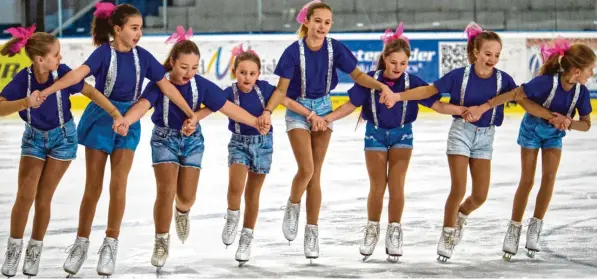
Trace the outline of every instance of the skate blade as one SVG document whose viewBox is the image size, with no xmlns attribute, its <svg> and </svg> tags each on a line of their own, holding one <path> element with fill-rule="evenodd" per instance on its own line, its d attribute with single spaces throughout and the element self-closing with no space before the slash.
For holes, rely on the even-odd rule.
<svg viewBox="0 0 597 279">
<path fill-rule="evenodd" d="M 449 258 L 450 257 L 447 257 L 439 255 L 437 259 L 438 262 L 442 263 L 446 263 Z"/>
<path fill-rule="evenodd" d="M 388 255 L 387 260 L 389 262 L 394 263 L 398 263 L 399 261 L 399 256 L 392 255 Z"/>
<path fill-rule="evenodd" d="M 514 257 L 514 254 L 506 252 L 505 252 L 503 256 L 503 260 L 509 262 L 511 261 L 512 257 L 513 255 Z"/>
<path fill-rule="evenodd" d="M 249 261 L 245 261 L 237 260 L 238 262 L 238 267 L 242 267 Z"/>
<path fill-rule="evenodd" d="M 363 257 L 362 261 L 364 262 L 372 255 L 363 255 Z"/>
<path fill-rule="evenodd" d="M 528 250 L 526 253 L 527 257 L 532 258 L 536 257 L 535 256 L 535 253 L 538 252 L 533 250 Z"/>
</svg>

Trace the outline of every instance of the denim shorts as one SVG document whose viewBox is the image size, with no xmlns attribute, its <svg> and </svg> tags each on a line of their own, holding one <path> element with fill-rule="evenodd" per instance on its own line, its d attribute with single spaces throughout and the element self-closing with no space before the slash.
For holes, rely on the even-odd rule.
<svg viewBox="0 0 597 279">
<path fill-rule="evenodd" d="M 202 159 L 204 152 L 204 138 L 202 134 L 200 126 L 197 126 L 197 130 L 191 135 L 187 137 L 182 134 L 180 130 L 156 126 L 154 126 L 150 143 L 152 150 L 152 157 L 153 165 L 164 163 L 172 163 L 184 167 L 201 168 Z"/>
<path fill-rule="evenodd" d="M 542 148 L 544 149 L 553 148 L 562 149 L 562 140 L 566 133 L 565 131 L 561 131 L 545 120 L 527 113 L 521 122 L 517 142 L 521 147 L 529 149 L 536 149 Z"/>
<path fill-rule="evenodd" d="M 461 119 L 454 119 L 449 132 L 447 143 L 447 155 L 459 155 L 466 156 L 470 158 L 491 160 L 492 156 L 494 136 L 495 136 L 495 126 L 485 127 L 478 127 L 468 122 L 465 122 Z"/>
<path fill-rule="evenodd" d="M 268 174 L 270 170 L 272 162 L 273 146 L 273 138 L 272 133 L 265 135 L 247 135 L 233 134 L 230 140 L 228 147 L 229 152 L 228 163 L 229 166 L 236 164 L 241 164 L 247 166 L 250 171 L 257 174 Z"/>
<path fill-rule="evenodd" d="M 317 115 L 322 117 L 332 112 L 332 105 L 329 94 L 327 95 L 316 99 L 302 98 L 297 98 L 296 101 L 311 111 L 314 111 Z M 302 129 L 310 131 L 312 126 L 310 122 L 306 118 L 306 117 L 287 109 L 285 119 L 287 128 L 286 130 L 287 132 L 294 129 Z M 328 129 L 332 130 L 333 126 L 331 122 L 328 125 Z"/>
<path fill-rule="evenodd" d="M 140 121 L 129 126 L 128 134 L 123 137 L 114 132 L 112 128 L 113 122 L 113 118 L 105 111 L 92 101 L 86 108 L 77 127 L 78 140 L 80 144 L 90 148 L 102 151 L 110 154 L 117 149 L 127 149 L 135 151 L 140 140 L 141 130 Z M 119 102 L 110 100 L 123 116 L 135 102 Z"/>
<path fill-rule="evenodd" d="M 28 124 L 26 125 L 22 140 L 21 151 L 21 156 L 27 156 L 37 158 L 45 161 L 47 157 L 63 161 L 70 161 L 76 159 L 77 147 L 77 137 L 76 128 L 73 120 L 70 120 L 61 127 L 58 127 L 48 131 L 42 131 L 35 128 Z"/>
<path fill-rule="evenodd" d="M 367 120 L 364 144 L 364 151 L 381 151 L 386 152 L 392 148 L 398 148 L 413 149 L 413 141 L 412 122 L 392 129 L 384 129 L 380 127 L 376 127 L 373 123 Z"/>
</svg>

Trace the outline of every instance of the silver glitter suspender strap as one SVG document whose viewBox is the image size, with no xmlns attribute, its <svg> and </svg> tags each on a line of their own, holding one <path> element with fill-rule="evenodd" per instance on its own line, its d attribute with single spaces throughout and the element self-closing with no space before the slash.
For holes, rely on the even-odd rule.
<svg viewBox="0 0 597 279">
<path fill-rule="evenodd" d="M 378 119 L 377 116 L 377 103 L 375 97 L 375 89 L 372 88 L 370 91 L 371 102 L 371 106 L 374 123 L 377 128 L 379 125 Z M 373 77 L 376 81 L 378 79 L 380 74 L 381 74 L 382 70 L 377 70 L 379 71 L 376 71 Z"/>
<path fill-rule="evenodd" d="M 28 85 L 26 94 L 28 98 L 31 94 L 31 78 L 32 72 L 31 67 L 29 67 L 27 68 L 28 74 Z M 27 108 L 27 123 L 30 124 L 31 124 L 31 115 L 30 108 Z"/>
<path fill-rule="evenodd" d="M 62 97 L 61 90 L 58 90 L 55 94 L 57 95 L 56 96 L 58 111 L 59 121 L 60 127 L 63 127 L 64 123 L 64 115 L 63 110 Z M 59 78 L 58 73 L 57 71 L 53 71 L 52 74 L 54 82 L 56 82 L 58 79 Z"/>
<path fill-rule="evenodd" d="M 403 101 L 403 108 L 401 122 L 401 126 L 405 125 L 404 124 L 407 110 L 408 101 Z M 410 86 L 410 81 L 409 74 L 406 72 L 404 72 L 405 83 L 405 87 L 404 91 L 409 90 Z"/>
<path fill-rule="evenodd" d="M 550 106 L 552 102 L 559 83 L 559 75 L 557 74 L 556 73 L 553 77 L 553 79 L 552 88 L 548 97 L 544 103 L 543 102 L 543 107 L 549 109 Z"/>
<path fill-rule="evenodd" d="M 496 71 L 497 84 L 496 87 L 496 96 L 500 94 L 502 86 L 502 76 L 501 71 L 497 70 Z M 494 122 L 497 109 L 497 107 L 494 107 L 492 112 L 492 116 L 489 125 L 492 126 Z"/>
<path fill-rule="evenodd" d="M 576 87 L 573 99 L 569 108 L 567 115 L 569 117 L 571 117 L 573 113 L 580 95 L 581 84 L 577 83 L 576 82 Z"/>
</svg>

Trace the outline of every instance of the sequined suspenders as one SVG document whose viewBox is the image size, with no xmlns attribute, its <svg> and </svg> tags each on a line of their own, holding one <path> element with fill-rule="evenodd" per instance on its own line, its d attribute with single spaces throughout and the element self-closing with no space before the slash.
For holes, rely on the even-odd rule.
<svg viewBox="0 0 597 279">
<path fill-rule="evenodd" d="M 58 111 L 59 122 L 61 129 L 64 125 L 64 116 L 61 90 L 58 90 L 56 93 L 55 92 L 56 96 Z M 31 94 L 31 77 L 33 73 L 32 72 L 31 67 L 27 67 L 28 73 L 28 78 L 27 96 L 28 98 Z M 30 108 L 27 108 L 27 122 L 30 126 L 31 124 L 31 115 Z M 54 82 L 58 80 L 59 76 L 57 71 L 52 71 L 52 74 Z"/>
<path fill-rule="evenodd" d="M 110 45 L 110 64 L 108 68 L 108 72 L 105 85 L 104 91 L 104 95 L 109 98 L 113 90 L 115 83 L 117 75 L 117 64 L 118 66 L 116 51 L 113 46 Z M 138 53 L 136 48 L 132 48 L 134 60 L 136 75 L 136 81 L 134 97 L 133 101 L 137 101 L 139 97 L 140 74 L 140 63 Z"/>
<path fill-rule="evenodd" d="M 191 86 L 192 94 L 192 110 L 195 111 L 197 107 L 198 103 L 198 99 L 199 95 L 196 81 L 195 77 L 194 77 L 189 80 Z M 165 127 L 169 128 L 169 111 L 170 101 L 168 97 L 164 95 L 163 98 L 163 122 L 165 126 Z M 166 79 L 170 80 L 170 73 L 166 73 L 165 75 Z"/>
<path fill-rule="evenodd" d="M 471 71 L 472 66 L 470 65 L 465 68 L 461 89 L 460 94 L 460 106 L 464 106 L 464 100 L 467 86 Z M 496 69 L 496 77 L 497 81 L 496 92 L 496 97 L 500 93 L 502 86 L 502 72 Z M 492 126 L 495 120 L 496 110 L 497 112 L 497 107 L 493 107 L 491 119 L 489 125 Z"/>
<path fill-rule="evenodd" d="M 377 116 L 377 107 L 375 97 L 375 89 L 370 89 L 371 97 L 372 112 L 375 125 L 377 127 L 379 126 L 379 122 Z M 407 109 L 408 101 L 403 101 L 403 105 L 402 116 L 400 125 L 403 126 L 405 121 L 406 113 Z M 410 89 L 410 81 L 409 74 L 405 72 L 404 74 L 405 82 L 405 91 L 409 89 Z M 382 72 L 382 70 L 377 70 L 379 71 L 376 71 L 373 78 L 377 80 Z"/>
<path fill-rule="evenodd" d="M 237 84 L 236 82 L 232 84 L 233 93 L 234 97 L 234 103 L 238 106 L 240 107 L 240 99 Z M 253 88 L 254 88 L 258 96 L 262 106 L 262 108 L 265 108 L 265 101 L 262 93 L 260 89 L 256 84 Z M 239 134 L 241 133 L 240 129 L 240 125 L 236 120 L 235 123 L 235 133 Z"/>
<path fill-rule="evenodd" d="M 550 106 L 552 102 L 559 83 L 559 75 L 557 74 L 553 76 L 553 84 L 552 89 L 550 92 L 550 94 L 546 100 L 543 104 L 543 107 L 549 109 Z M 571 117 L 572 113 L 573 113 L 580 94 L 580 87 L 581 87 L 579 83 L 577 83 L 573 99 L 567 113 L 567 117 Z"/>
<path fill-rule="evenodd" d="M 299 38 L 298 42 L 299 48 L 300 63 L 301 85 L 301 98 L 304 99 L 307 93 L 306 68 L 305 48 L 303 40 Z M 332 38 L 326 37 L 328 52 L 328 68 L 326 84 L 326 94 L 329 94 L 331 85 L 332 74 L 333 68 L 333 51 Z"/>
</svg>

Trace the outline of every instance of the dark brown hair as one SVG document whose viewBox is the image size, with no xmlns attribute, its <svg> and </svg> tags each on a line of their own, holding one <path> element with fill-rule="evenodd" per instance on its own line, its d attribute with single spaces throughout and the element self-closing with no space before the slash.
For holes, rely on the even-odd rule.
<svg viewBox="0 0 597 279">
<path fill-rule="evenodd" d="M 102 18 L 94 17 L 91 27 L 91 32 L 93 39 L 93 44 L 97 46 L 101 45 L 110 41 L 110 36 L 114 37 L 115 33 L 114 26 L 118 26 L 122 28 L 126 24 L 129 17 L 134 16 L 141 16 L 141 14 L 134 6 L 127 4 L 122 4 L 117 6 L 113 14 L 107 18 Z"/>
<path fill-rule="evenodd" d="M 192 41 L 188 40 L 184 40 L 175 44 L 170 51 L 163 65 L 165 68 L 166 72 L 171 71 L 173 67 L 170 61 L 176 61 L 181 54 L 197 54 L 200 58 L 200 52 L 198 46 Z"/>
</svg>

